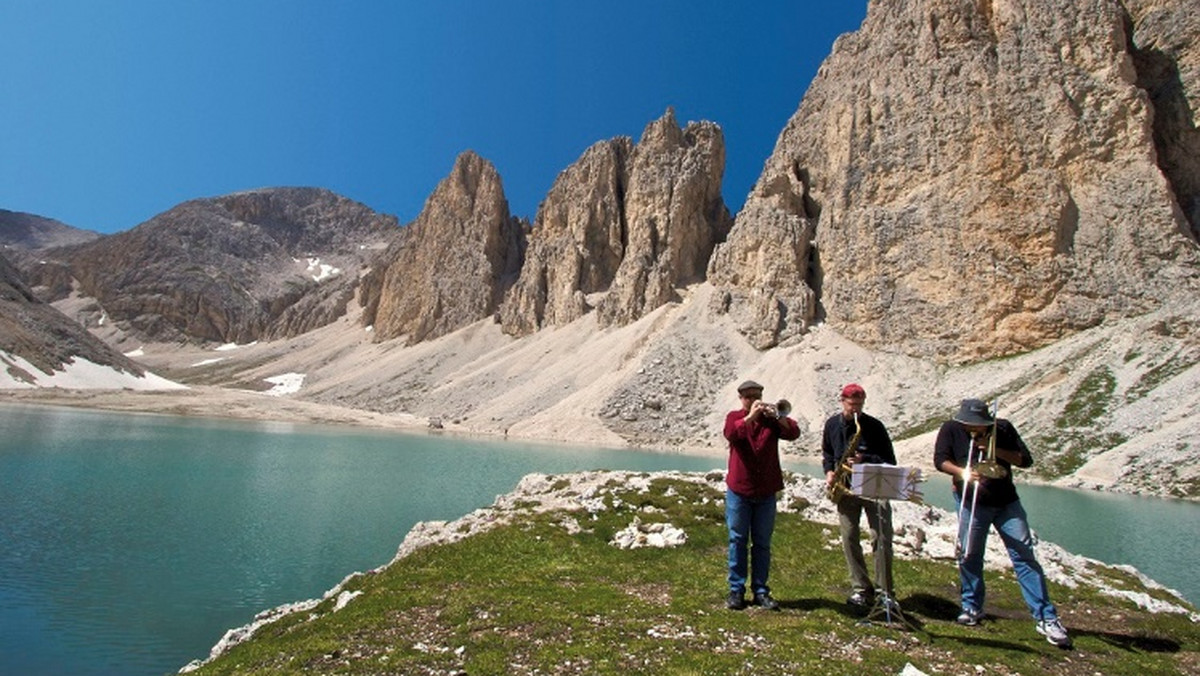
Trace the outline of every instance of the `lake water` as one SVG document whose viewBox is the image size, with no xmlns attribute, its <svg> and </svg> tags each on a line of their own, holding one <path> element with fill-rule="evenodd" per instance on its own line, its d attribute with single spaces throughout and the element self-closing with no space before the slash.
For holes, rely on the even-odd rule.
<svg viewBox="0 0 1200 676">
<path fill-rule="evenodd" d="M 244 423 L 26 406 L 0 406 L 0 674 L 163 674 L 203 656 L 228 628 L 247 623 L 259 610 L 320 595 L 348 574 L 389 562 L 406 532 L 418 521 L 454 519 L 491 502 L 529 472 L 557 473 L 587 469 L 706 470 L 724 466 L 720 458 L 542 445 L 276 423 Z M 1069 549 L 1110 562 L 1130 563 L 1193 599 L 1200 598 L 1195 562 L 1199 549 L 1200 505 L 1032 487 L 1020 488 L 1036 530 Z M 925 491 L 933 503 L 948 507 L 948 496 L 936 480 Z"/>
</svg>

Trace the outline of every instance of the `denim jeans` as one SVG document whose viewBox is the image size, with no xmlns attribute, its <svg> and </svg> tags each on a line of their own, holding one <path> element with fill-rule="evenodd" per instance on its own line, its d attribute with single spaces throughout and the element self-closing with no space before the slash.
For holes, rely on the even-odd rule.
<svg viewBox="0 0 1200 676">
<path fill-rule="evenodd" d="M 728 563 L 729 572 L 728 577 L 730 592 L 744 593 L 747 580 L 747 560 L 749 554 L 751 592 L 757 594 L 769 593 L 768 580 L 771 554 L 771 541 L 776 515 L 776 497 L 774 493 L 761 497 L 744 496 L 727 489 L 726 494 L 726 520 L 729 532 Z"/>
<path fill-rule="evenodd" d="M 994 525 L 1006 548 L 1025 602 L 1035 620 L 1057 620 L 1057 612 L 1049 597 L 1043 570 L 1035 557 L 1032 535 L 1028 526 L 1026 514 L 1019 500 L 1003 506 L 975 505 L 973 520 L 970 501 L 962 508 L 959 529 L 959 539 L 966 555 L 960 566 L 962 608 L 982 612 L 986 592 L 983 571 L 987 538 L 990 528 Z M 969 524 L 971 532 L 969 538 L 964 535 Z M 955 493 L 956 506 L 962 499 Z"/>
</svg>

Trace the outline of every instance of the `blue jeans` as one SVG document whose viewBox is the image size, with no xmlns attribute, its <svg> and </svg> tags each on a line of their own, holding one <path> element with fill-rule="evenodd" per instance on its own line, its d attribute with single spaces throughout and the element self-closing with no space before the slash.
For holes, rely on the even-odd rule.
<svg viewBox="0 0 1200 676">
<path fill-rule="evenodd" d="M 1049 597 L 1043 570 L 1035 557 L 1032 535 L 1028 526 L 1026 514 L 1019 500 L 1000 507 L 977 504 L 972 518 L 970 501 L 962 508 L 959 530 L 959 539 L 966 555 L 960 563 L 961 601 L 963 609 L 980 612 L 983 608 L 986 592 L 983 574 L 986 545 L 989 530 L 994 525 L 1006 548 L 1025 602 L 1035 620 L 1057 620 L 1057 612 Z M 956 506 L 961 501 L 959 494 L 955 493 Z M 964 535 L 970 524 L 970 537 Z"/>
<path fill-rule="evenodd" d="M 727 489 L 726 494 L 726 520 L 729 532 L 728 563 L 728 581 L 731 592 L 744 593 L 746 587 L 748 554 L 751 566 L 750 577 L 752 594 L 769 593 L 768 581 L 771 553 L 771 541 L 776 515 L 776 497 L 774 493 L 761 497 L 744 496 Z"/>
</svg>

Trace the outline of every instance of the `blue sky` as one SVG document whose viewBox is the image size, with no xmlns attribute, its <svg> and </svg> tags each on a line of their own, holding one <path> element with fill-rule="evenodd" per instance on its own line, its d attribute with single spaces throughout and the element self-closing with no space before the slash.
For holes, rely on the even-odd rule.
<svg viewBox="0 0 1200 676">
<path fill-rule="evenodd" d="M 128 229 L 183 201 L 267 186 L 320 186 L 410 222 L 461 151 L 472 149 L 498 167 L 513 214 L 532 218 L 556 176 L 596 141 L 624 135 L 637 139 L 645 126 L 673 105 L 679 121 L 712 120 L 723 127 L 728 151 L 723 193 L 733 212 L 739 207 L 837 35 L 857 29 L 866 13 L 866 0 L 733 2 L 700 0 L 475 0 L 177 1 L 155 0 L 0 0 L 0 208 L 33 213 L 104 233 Z"/>
</svg>

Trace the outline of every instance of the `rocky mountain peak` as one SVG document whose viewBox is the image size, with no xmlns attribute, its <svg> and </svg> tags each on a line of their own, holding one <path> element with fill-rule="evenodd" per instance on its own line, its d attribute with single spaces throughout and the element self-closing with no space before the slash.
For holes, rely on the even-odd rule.
<svg viewBox="0 0 1200 676">
<path fill-rule="evenodd" d="M 510 215 L 500 176 L 492 164 L 469 150 L 459 156 L 449 175 L 438 184 L 415 221 L 404 228 L 401 238 L 391 247 L 364 284 L 365 322 L 373 324 L 377 341 L 406 335 L 409 344 L 435 338 L 494 314 L 504 294 L 516 278 L 520 268 L 524 245 L 523 223 Z"/>
<path fill-rule="evenodd" d="M 625 136 L 594 144 L 558 177 L 536 215 L 524 266 L 500 313 L 505 332 L 522 336 L 545 326 L 567 324 L 595 308 L 602 326 L 625 325 L 675 298 L 677 286 L 702 280 L 711 249 L 728 231 L 732 222 L 719 191 L 724 167 L 724 138 L 719 126 L 709 122 L 694 122 L 681 129 L 671 108 L 660 118 L 648 124 L 636 145 Z"/>
<path fill-rule="evenodd" d="M 37 250 L 61 246 L 85 243 L 102 237 L 100 233 L 73 227 L 56 220 L 31 214 L 0 209 L 0 246 L 25 250 Z"/>
<path fill-rule="evenodd" d="M 341 317 L 357 285 L 360 268 L 395 235 L 395 220 L 327 190 L 311 188 L 279 188 L 257 190 L 185 202 L 130 230 L 83 245 L 49 251 L 45 256 L 67 267 L 77 283 L 78 293 L 96 302 L 78 319 L 86 325 L 103 316 L 139 340 L 173 341 L 183 339 L 244 343 L 260 339 L 295 336 Z M 55 301 L 67 289 L 54 285 Z"/>
</svg>

